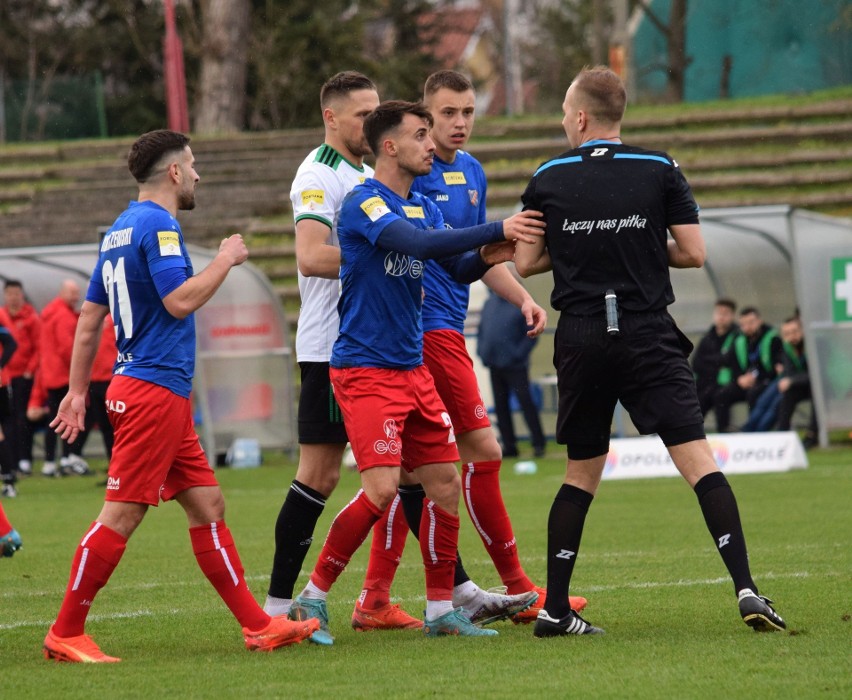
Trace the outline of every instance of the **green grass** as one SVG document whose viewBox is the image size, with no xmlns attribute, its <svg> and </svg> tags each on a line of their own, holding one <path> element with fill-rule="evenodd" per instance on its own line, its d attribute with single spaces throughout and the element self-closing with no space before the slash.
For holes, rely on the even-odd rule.
<svg viewBox="0 0 852 700">
<path fill-rule="evenodd" d="M 0 561 L 0 657 L 4 673 L 0 689 L 3 698 L 89 698 L 432 697 L 513 698 L 526 697 L 687 698 L 852 697 L 850 565 L 852 450 L 847 446 L 811 452 L 808 471 L 729 477 L 736 491 L 749 544 L 753 572 L 762 592 L 774 598 L 791 629 L 786 633 L 757 635 L 741 622 L 727 575 L 706 531 L 694 497 L 680 479 L 604 482 L 590 513 L 571 591 L 590 598 L 585 617 L 608 631 L 604 637 L 535 640 L 529 628 L 497 623 L 498 639 L 426 639 L 416 632 L 358 634 L 347 623 L 364 574 L 366 545 L 333 590 L 329 607 L 336 646 L 324 649 L 305 644 L 266 655 L 245 652 L 238 627 L 195 565 L 179 506 L 170 503 L 150 511 L 112 579 L 94 603 L 88 629 L 105 651 L 125 659 L 116 666 L 50 664 L 41 657 L 41 642 L 59 606 L 74 548 L 101 505 L 100 477 L 51 480 L 33 477 L 21 483 L 19 499 L 3 501 L 26 546 L 12 558 Z M 228 506 L 227 520 L 235 536 L 252 590 L 263 600 L 273 547 L 272 532 L 280 501 L 294 473 L 294 464 L 272 457 L 276 464 L 252 470 L 219 471 Z M 536 475 L 516 476 L 507 461 L 502 484 L 526 570 L 540 583 L 545 579 L 545 526 L 550 502 L 562 479 L 562 453 L 554 445 Z M 411 537 L 392 592 L 416 615 L 423 609 L 422 570 L 415 541 Z M 468 519 L 463 515 L 460 547 L 473 579 L 488 587 L 499 582 Z M 357 475 L 346 471 L 320 522 L 308 563 L 312 565 L 332 517 L 357 489 Z"/>
</svg>

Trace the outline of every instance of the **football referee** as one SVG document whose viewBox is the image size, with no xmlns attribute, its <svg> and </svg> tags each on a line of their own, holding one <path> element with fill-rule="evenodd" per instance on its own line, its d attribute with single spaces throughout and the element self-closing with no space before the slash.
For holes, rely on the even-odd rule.
<svg viewBox="0 0 852 700">
<path fill-rule="evenodd" d="M 536 637 L 603 633 L 568 608 L 568 591 L 587 511 L 599 486 L 609 447 L 610 427 L 616 402 L 620 399 L 641 434 L 659 433 L 680 473 L 695 491 L 710 533 L 733 580 L 742 619 L 756 631 L 775 631 L 787 627 L 767 598 L 760 596 L 750 572 L 746 546 L 734 493 L 717 467 L 705 435 L 694 380 L 686 359 L 692 347 L 666 310 L 674 300 L 668 267 L 702 267 L 706 254 L 694 197 L 676 162 L 669 155 L 622 144 L 620 131 L 627 95 L 620 77 L 605 66 L 582 70 L 569 87 L 563 105 L 563 126 L 572 149 L 538 167 L 522 198 L 525 208 L 543 211 L 547 225 L 544 239 L 516 245 L 516 267 L 523 277 L 549 270 L 553 271 L 552 307 L 561 313 L 555 336 L 554 361 L 558 377 L 557 441 L 568 446 L 566 477 L 553 502 L 548 519 L 547 588 L 550 594 L 535 623 Z"/>
</svg>

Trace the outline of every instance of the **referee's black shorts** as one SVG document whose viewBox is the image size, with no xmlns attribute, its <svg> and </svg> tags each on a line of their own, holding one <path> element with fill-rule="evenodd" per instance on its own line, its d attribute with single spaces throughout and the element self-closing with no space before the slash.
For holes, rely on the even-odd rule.
<svg viewBox="0 0 852 700">
<path fill-rule="evenodd" d="M 573 459 L 589 459 L 608 452 L 611 425 L 616 402 L 620 400 L 640 434 L 658 433 L 666 445 L 679 444 L 704 437 L 703 418 L 700 408 L 693 374 L 686 359 L 693 346 L 678 328 L 667 311 L 638 314 L 623 314 L 620 320 L 621 334 L 608 336 L 604 318 L 561 315 L 554 342 L 554 365 L 557 369 L 559 400 L 557 423 L 557 441 L 568 446 L 569 457 Z"/>
<path fill-rule="evenodd" d="M 301 382 L 300 397 L 298 407 L 298 440 L 300 444 L 346 444 L 348 439 L 340 409 L 335 399 L 329 376 L 329 362 L 300 362 Z"/>
</svg>

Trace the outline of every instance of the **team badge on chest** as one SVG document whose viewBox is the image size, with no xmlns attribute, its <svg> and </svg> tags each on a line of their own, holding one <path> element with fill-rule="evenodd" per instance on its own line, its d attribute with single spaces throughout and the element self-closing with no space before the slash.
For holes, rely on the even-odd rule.
<svg viewBox="0 0 852 700">
<path fill-rule="evenodd" d="M 470 201 L 473 206 L 477 206 L 478 204 L 479 195 L 478 190 L 474 189 L 469 189 L 468 192 Z"/>
</svg>

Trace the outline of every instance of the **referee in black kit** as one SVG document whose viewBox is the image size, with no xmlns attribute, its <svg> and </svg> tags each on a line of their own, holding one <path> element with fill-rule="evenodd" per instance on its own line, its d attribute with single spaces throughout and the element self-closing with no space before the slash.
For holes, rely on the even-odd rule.
<svg viewBox="0 0 852 700">
<path fill-rule="evenodd" d="M 735 497 L 724 475 L 718 469 L 705 434 L 693 376 L 686 360 L 692 346 L 666 310 L 674 300 L 668 267 L 702 267 L 706 255 L 694 197 L 676 162 L 665 153 L 648 151 L 621 143 L 620 130 L 627 97 L 621 78 L 605 66 L 581 70 L 565 94 L 562 123 L 572 149 L 538 168 L 522 197 L 524 207 L 543 211 L 548 228 L 540 242 L 516 245 L 515 263 L 523 277 L 552 269 L 554 281 L 551 304 L 560 314 L 555 339 L 554 361 L 558 377 L 557 441 L 568 446 L 566 477 L 552 504 L 548 520 L 547 601 L 534 626 L 535 637 L 603 633 L 568 608 L 568 589 L 588 509 L 599 485 L 609 447 L 610 427 L 616 402 L 620 399 L 641 434 L 659 433 L 680 473 L 695 491 L 709 531 L 733 580 L 742 619 L 756 631 L 785 630 L 786 624 L 759 592 L 750 574 L 747 551 Z"/>
</svg>

